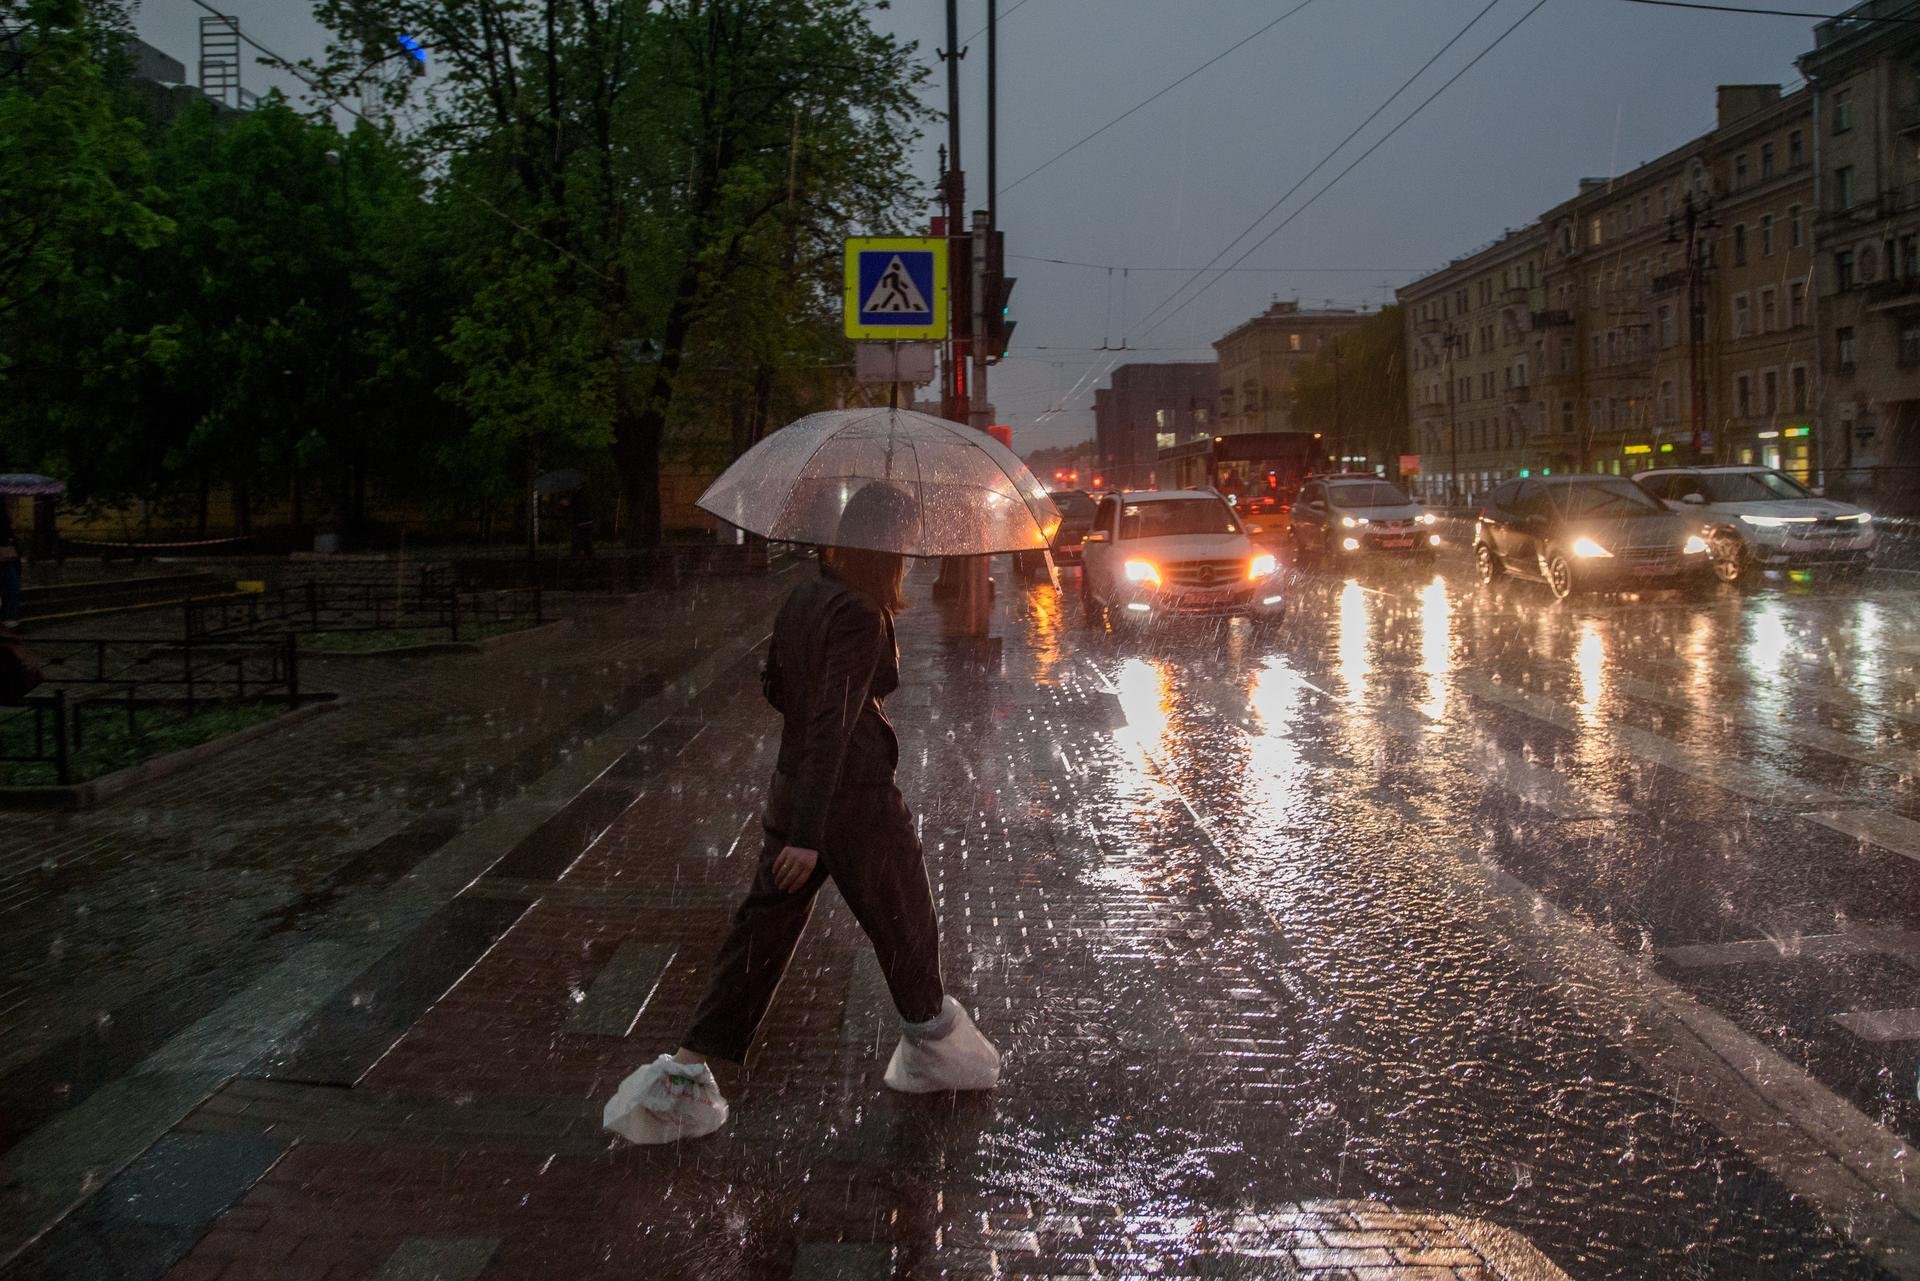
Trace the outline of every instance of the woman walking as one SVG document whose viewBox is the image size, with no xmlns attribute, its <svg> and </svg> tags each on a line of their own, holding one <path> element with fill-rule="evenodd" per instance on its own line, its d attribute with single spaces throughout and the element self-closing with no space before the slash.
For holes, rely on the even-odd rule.
<svg viewBox="0 0 1920 1281">
<path fill-rule="evenodd" d="M 993 1088 L 999 1076 L 999 1055 L 941 983 L 938 928 L 921 846 L 895 779 L 899 746 L 881 703 L 900 683 L 893 614 L 901 608 L 906 559 L 897 553 L 833 545 L 822 550 L 820 575 L 795 587 L 778 614 L 762 687 L 784 720 L 778 760 L 763 819 L 765 835 L 752 888 L 737 910 L 704 998 L 677 1054 L 662 1055 L 624 1080 L 605 1110 L 605 1126 L 636 1143 L 658 1143 L 711 1134 L 729 1114 L 707 1061 L 742 1062 L 804 930 L 819 889 L 831 878 L 873 944 L 904 1028 L 883 1080 L 894 1090 L 913 1092 Z M 869 484 L 849 501 L 839 524 L 845 541 L 886 545 L 913 519 L 911 501 L 885 484 Z"/>
</svg>

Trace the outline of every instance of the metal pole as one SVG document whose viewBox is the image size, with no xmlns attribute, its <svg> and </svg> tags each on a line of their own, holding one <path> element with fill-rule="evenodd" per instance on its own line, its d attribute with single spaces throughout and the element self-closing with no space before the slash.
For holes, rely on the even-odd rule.
<svg viewBox="0 0 1920 1281">
<path fill-rule="evenodd" d="M 988 403 L 988 356 L 985 339 L 987 332 L 987 262 L 990 232 L 989 214 L 983 210 L 975 210 L 972 215 L 971 248 L 971 312 L 973 341 L 971 345 L 972 383 L 969 406 L 969 425 L 984 432 L 990 424 L 991 409 Z"/>
<path fill-rule="evenodd" d="M 987 43 L 987 210 L 989 227 L 997 229 L 997 0 L 988 0 Z"/>
</svg>

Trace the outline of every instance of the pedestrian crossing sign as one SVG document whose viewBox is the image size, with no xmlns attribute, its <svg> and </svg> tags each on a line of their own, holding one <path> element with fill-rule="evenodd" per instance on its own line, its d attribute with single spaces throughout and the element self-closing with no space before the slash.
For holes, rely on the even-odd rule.
<svg viewBox="0 0 1920 1281">
<path fill-rule="evenodd" d="M 845 331 L 848 338 L 874 340 L 924 340 L 945 338 L 948 331 L 948 246 L 943 238 L 851 238 L 845 244 L 844 291 Z"/>
</svg>

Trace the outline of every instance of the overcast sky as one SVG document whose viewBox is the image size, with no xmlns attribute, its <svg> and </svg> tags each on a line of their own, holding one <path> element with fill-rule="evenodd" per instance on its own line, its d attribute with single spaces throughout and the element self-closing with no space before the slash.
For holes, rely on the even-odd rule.
<svg viewBox="0 0 1920 1281">
<path fill-rule="evenodd" d="M 1021 450 L 1090 437 L 1092 392 L 1112 365 L 1131 360 L 1211 359 L 1210 342 L 1278 296 L 1310 305 L 1382 305 L 1395 286 L 1479 246 L 1571 194 L 1580 176 L 1606 177 L 1654 157 L 1712 126 L 1717 83 L 1799 83 L 1792 60 L 1811 46 L 1811 20 L 1702 13 L 1610 0 L 1550 0 L 1397 134 L 1192 304 L 1153 310 L 1191 275 L 1148 268 L 1197 267 L 1215 257 L 1485 7 L 1490 0 L 1309 0 L 1297 14 L 1255 35 L 1302 0 L 1000 0 L 1000 220 L 1015 276 L 1016 357 L 993 370 L 992 398 Z M 1493 0 L 1493 7 L 1427 73 L 1221 262 L 1232 262 L 1531 9 L 1537 0 Z M 985 205 L 985 0 L 960 0 L 963 145 L 970 207 Z M 324 36 L 299 0 L 223 0 L 249 34 L 285 57 L 318 56 Z M 143 37 L 186 62 L 193 79 L 201 9 L 190 0 L 143 0 L 136 22 Z M 942 0 L 898 0 L 875 20 L 934 55 L 945 39 Z M 1045 164 L 1057 153 L 1231 47 L 1224 58 L 1064 158 Z M 943 124 L 926 136 L 922 172 L 931 194 Z M 248 88 L 299 87 L 250 64 L 243 75 Z M 928 100 L 945 109 L 945 69 L 937 67 Z M 1839 12 L 1832 0 L 1781 6 Z M 1029 258 L 1067 259 L 1100 267 L 1062 266 Z"/>
</svg>

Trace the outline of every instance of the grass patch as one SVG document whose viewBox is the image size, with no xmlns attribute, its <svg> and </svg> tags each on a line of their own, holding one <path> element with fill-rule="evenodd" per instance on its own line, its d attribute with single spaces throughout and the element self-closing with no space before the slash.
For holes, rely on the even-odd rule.
<svg viewBox="0 0 1920 1281">
<path fill-rule="evenodd" d="M 445 627 L 433 628 L 402 628 L 362 631 L 323 632 L 301 636 L 299 642 L 301 650 L 323 653 L 369 653 L 449 642 L 451 636 Z M 525 629 L 533 625 L 526 620 L 517 619 L 499 621 L 463 622 L 460 629 L 460 643 L 469 643 Z"/>
<path fill-rule="evenodd" d="M 71 781 L 77 783 L 102 776 L 155 757 L 202 744 L 274 718 L 287 709 L 281 704 L 233 704 L 204 706 L 189 715 L 184 708 L 137 708 L 133 732 L 129 730 L 123 706 L 104 699 L 99 705 L 81 706 L 83 745 L 71 761 Z M 0 755 L 23 755 L 33 750 L 34 718 L 30 711 L 20 711 L 0 717 Z M 52 762 L 0 761 L 0 786 L 55 785 L 58 781 Z M 51 735 L 51 717 L 46 728 Z"/>
</svg>

